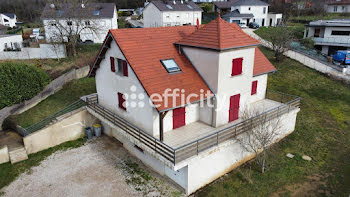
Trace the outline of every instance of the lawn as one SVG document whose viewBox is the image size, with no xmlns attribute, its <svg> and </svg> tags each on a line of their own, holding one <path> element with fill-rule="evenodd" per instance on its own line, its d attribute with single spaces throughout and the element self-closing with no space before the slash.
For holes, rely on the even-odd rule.
<svg viewBox="0 0 350 197">
<path fill-rule="evenodd" d="M 29 155 L 29 159 L 12 165 L 11 163 L 0 164 L 0 189 L 4 187 L 13 181 L 21 174 L 25 172 L 29 172 L 30 174 L 30 168 L 39 165 L 41 161 L 42 161 L 49 156 L 55 152 L 61 150 L 66 150 L 70 148 L 76 148 L 81 146 L 85 143 L 86 139 L 82 138 L 77 140 L 64 143 L 55 147 L 47 149 L 43 151 L 33 154 Z M 0 197 L 2 195 L 1 191 L 0 193 Z"/>
<path fill-rule="evenodd" d="M 72 82 L 67 84 L 59 91 L 53 95 L 52 95 L 34 107 L 23 113 L 15 116 L 14 117 L 18 124 L 24 128 L 25 128 L 56 112 L 61 109 L 77 100 L 82 96 L 94 93 L 96 92 L 95 83 L 95 78 L 81 78 L 83 79 L 76 80 Z"/>
<path fill-rule="evenodd" d="M 324 15 L 311 15 L 295 16 L 291 16 L 289 20 L 291 21 L 301 23 L 299 22 L 306 23 L 307 23 L 311 21 L 318 20 L 325 20 L 336 19 L 340 19 L 349 18 L 350 16 L 349 14 L 339 13 L 328 13 Z"/>
<path fill-rule="evenodd" d="M 277 68 L 278 72 L 270 76 L 268 82 L 268 88 L 274 90 L 300 96 L 302 100 L 301 110 L 297 118 L 296 130 L 289 136 L 273 147 L 273 151 L 268 160 L 269 164 L 266 174 L 261 174 L 257 169 L 253 161 L 244 165 L 197 192 L 197 196 L 269 196 L 272 194 L 278 194 L 281 196 L 299 196 L 294 192 L 298 190 L 302 192 L 298 194 L 308 194 L 318 196 L 349 196 L 350 192 L 350 101 L 350 88 L 340 82 L 331 79 L 293 60 L 287 58 L 282 62 L 275 62 L 272 51 L 262 47 L 263 52 Z M 300 159 L 303 154 L 311 156 L 313 160 L 309 162 Z M 296 155 L 295 159 L 290 159 L 286 157 L 287 152 Z"/>
<path fill-rule="evenodd" d="M 296 39 L 301 40 L 299 39 L 303 39 L 304 33 L 304 26 L 299 24 L 293 24 L 290 26 L 288 26 L 288 30 L 290 30 Z M 269 35 L 270 32 L 275 31 L 273 30 L 277 27 L 262 27 L 258 29 L 254 31 L 254 32 L 262 38 L 268 40 L 265 35 Z"/>
</svg>

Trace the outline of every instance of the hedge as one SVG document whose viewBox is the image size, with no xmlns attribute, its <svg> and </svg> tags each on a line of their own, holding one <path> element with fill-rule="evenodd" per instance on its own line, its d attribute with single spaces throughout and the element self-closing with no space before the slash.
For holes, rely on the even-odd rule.
<svg viewBox="0 0 350 197">
<path fill-rule="evenodd" d="M 0 109 L 4 108 L 4 107 L 13 105 L 32 98 L 40 92 L 51 80 L 50 76 L 44 71 L 36 67 L 27 65 L 22 63 L 3 62 L 5 63 L 0 63 Z"/>
</svg>

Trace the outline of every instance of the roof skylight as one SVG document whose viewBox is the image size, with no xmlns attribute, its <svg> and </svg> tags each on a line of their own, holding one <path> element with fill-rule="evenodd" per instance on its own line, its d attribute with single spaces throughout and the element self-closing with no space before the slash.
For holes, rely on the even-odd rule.
<svg viewBox="0 0 350 197">
<path fill-rule="evenodd" d="M 94 16 L 99 16 L 100 15 L 100 11 L 99 10 L 95 10 L 93 13 Z"/>
<path fill-rule="evenodd" d="M 186 6 L 190 9 L 192 9 L 194 8 L 190 5 L 188 5 Z"/>
<path fill-rule="evenodd" d="M 166 6 L 170 9 L 174 9 L 173 8 L 172 6 L 167 4 Z"/>
<path fill-rule="evenodd" d="M 161 62 L 166 69 L 168 73 L 171 73 L 181 71 L 181 70 L 177 64 L 174 60 L 175 59 L 167 59 L 165 60 L 161 60 Z"/>
</svg>

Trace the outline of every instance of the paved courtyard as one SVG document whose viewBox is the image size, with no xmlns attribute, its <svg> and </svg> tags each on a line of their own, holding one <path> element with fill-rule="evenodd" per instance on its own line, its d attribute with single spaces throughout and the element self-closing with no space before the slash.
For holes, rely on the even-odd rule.
<svg viewBox="0 0 350 197">
<path fill-rule="evenodd" d="M 2 189 L 0 192 L 9 197 L 16 196 L 16 197 L 27 196 L 48 196 L 52 197 L 59 196 L 116 196 L 120 197 L 145 196 L 184 196 L 181 190 L 143 165 L 135 158 L 129 155 L 127 151 L 115 139 L 105 136 L 87 142 L 85 145 L 78 148 L 56 152 L 45 160 L 38 166 L 23 174 L 8 186 Z"/>
</svg>

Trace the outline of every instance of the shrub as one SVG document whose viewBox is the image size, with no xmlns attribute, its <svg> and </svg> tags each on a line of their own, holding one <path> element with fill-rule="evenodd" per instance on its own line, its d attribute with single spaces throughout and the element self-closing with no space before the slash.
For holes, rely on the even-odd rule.
<svg viewBox="0 0 350 197">
<path fill-rule="evenodd" d="M 308 49 L 312 49 L 310 50 L 314 49 L 314 44 L 315 44 L 314 40 L 313 40 L 310 38 L 305 38 L 301 40 L 301 44 L 307 48 Z"/>
<path fill-rule="evenodd" d="M 10 116 L 8 117 L 3 121 L 2 125 L 2 129 L 5 130 L 16 130 L 17 125 L 17 121 L 16 118 L 12 117 L 14 116 Z"/>
<path fill-rule="evenodd" d="M 4 108 L 4 107 L 8 106 L 30 99 L 40 92 L 50 81 L 49 75 L 42 70 L 38 68 L 31 66 L 25 65 L 27 64 L 17 63 L 5 62 L 0 64 L 0 109 Z"/>
</svg>

